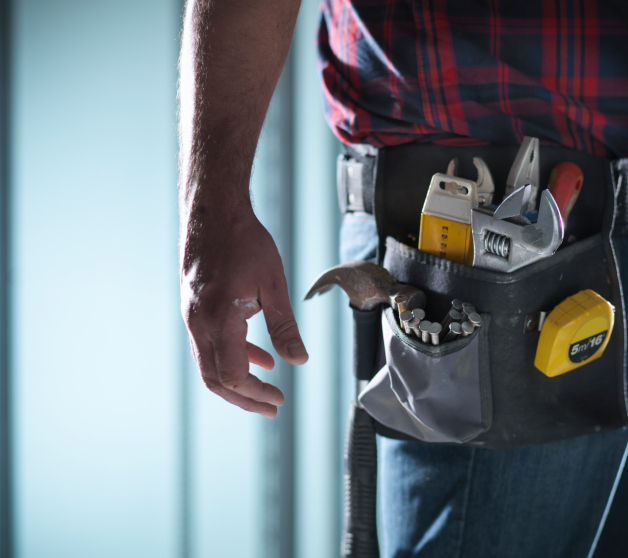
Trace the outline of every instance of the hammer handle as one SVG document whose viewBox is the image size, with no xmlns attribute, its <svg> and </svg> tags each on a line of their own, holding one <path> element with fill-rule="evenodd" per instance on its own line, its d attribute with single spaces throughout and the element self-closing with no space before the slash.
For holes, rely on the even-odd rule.
<svg viewBox="0 0 628 558">
<path fill-rule="evenodd" d="M 349 414 L 346 434 L 344 460 L 344 482 L 345 486 L 344 521 L 341 548 L 341 558 L 379 558 L 379 552 L 376 523 L 377 451 L 374 422 L 367 412 L 356 403 L 352 403 Z M 377 310 L 369 311 L 361 311 L 353 308 L 354 328 L 354 374 L 356 381 L 371 380 L 375 373 L 381 313 Z"/>
<path fill-rule="evenodd" d="M 344 522 L 341 547 L 341 558 L 379 558 L 379 551 L 376 524 L 377 454 L 376 440 L 373 420 L 364 410 L 352 402 L 350 410 L 346 436 L 344 460 L 345 466 L 344 479 L 345 491 Z"/>
<path fill-rule="evenodd" d="M 374 377 L 378 346 L 378 338 L 379 326 L 381 318 L 381 312 L 377 310 L 363 311 L 353 308 L 354 338 L 354 349 L 353 353 L 354 375 L 357 380 L 364 380 L 369 381 Z"/>
</svg>

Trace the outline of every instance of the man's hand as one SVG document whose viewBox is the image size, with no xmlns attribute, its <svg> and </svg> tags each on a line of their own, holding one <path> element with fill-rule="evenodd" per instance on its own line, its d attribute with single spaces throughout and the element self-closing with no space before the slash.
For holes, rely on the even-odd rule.
<svg viewBox="0 0 628 558">
<path fill-rule="evenodd" d="M 272 237 L 256 218 L 251 209 L 247 208 L 232 219 L 208 215 L 203 211 L 190 221 L 183 263 L 182 288 L 182 312 L 189 331 L 193 354 L 207 387 L 225 400 L 246 410 L 259 413 L 269 418 L 274 417 L 284 398 L 280 390 L 271 384 L 263 382 L 249 372 L 249 362 L 269 370 L 275 365 L 272 356 L 262 349 L 246 341 L 247 320 L 262 309 L 273 345 L 280 357 L 292 364 L 303 364 L 309 358 L 301 340 L 291 307 L 282 262 Z"/>
<path fill-rule="evenodd" d="M 299 0 L 187 0 L 180 63 L 180 200 L 181 234 L 180 241 L 182 312 L 189 331 L 193 353 L 207 387 L 227 401 L 244 409 L 273 418 L 284 397 L 276 387 L 261 381 L 249 372 L 249 362 L 270 370 L 274 365 L 272 357 L 265 351 L 246 341 L 247 319 L 262 309 L 275 348 L 281 357 L 293 364 L 303 364 L 308 358 L 292 314 L 282 263 L 272 238 L 252 212 L 249 190 L 250 173 L 257 143 L 266 112 L 286 58 L 299 9 Z"/>
</svg>

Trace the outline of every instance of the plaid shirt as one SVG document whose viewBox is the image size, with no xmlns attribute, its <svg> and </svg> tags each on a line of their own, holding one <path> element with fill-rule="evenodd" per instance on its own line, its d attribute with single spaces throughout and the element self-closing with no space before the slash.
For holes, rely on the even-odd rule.
<svg viewBox="0 0 628 558">
<path fill-rule="evenodd" d="M 338 139 L 346 143 L 368 143 L 379 147 L 415 141 L 461 144 L 495 143 L 518 144 L 525 135 L 541 138 L 542 143 L 559 145 L 606 157 L 628 157 L 628 1 L 616 0 L 323 0 L 318 40 L 319 63 L 327 118 Z"/>
</svg>

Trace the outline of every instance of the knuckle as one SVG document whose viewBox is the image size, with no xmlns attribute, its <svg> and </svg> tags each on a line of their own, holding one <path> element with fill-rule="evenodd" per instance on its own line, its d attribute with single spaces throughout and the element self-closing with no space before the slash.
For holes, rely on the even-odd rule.
<svg viewBox="0 0 628 558">
<path fill-rule="evenodd" d="M 282 269 L 282 273 L 276 274 L 270 277 L 270 288 L 274 291 L 281 289 L 287 288 L 287 281 Z"/>
<path fill-rule="evenodd" d="M 220 383 L 223 386 L 228 389 L 237 390 L 238 386 L 242 380 L 231 370 L 219 370 L 218 372 Z"/>
<path fill-rule="evenodd" d="M 225 389 L 220 383 L 213 379 L 208 378 L 207 376 L 203 374 L 202 377 L 204 383 L 207 388 L 213 393 L 220 396 L 223 394 Z"/>
<path fill-rule="evenodd" d="M 292 317 L 281 321 L 274 325 L 270 334 L 276 337 L 282 337 L 290 335 L 294 333 L 298 333 L 298 327 L 295 319 Z"/>
<path fill-rule="evenodd" d="M 255 410 L 255 405 L 253 401 L 247 400 L 245 401 L 240 403 L 239 406 L 242 410 L 249 412 L 254 412 Z"/>
<path fill-rule="evenodd" d="M 204 327 L 204 321 L 200 315 L 195 308 L 189 307 L 183 311 L 183 316 L 185 324 L 189 332 L 193 334 L 197 334 L 201 332 Z"/>
</svg>

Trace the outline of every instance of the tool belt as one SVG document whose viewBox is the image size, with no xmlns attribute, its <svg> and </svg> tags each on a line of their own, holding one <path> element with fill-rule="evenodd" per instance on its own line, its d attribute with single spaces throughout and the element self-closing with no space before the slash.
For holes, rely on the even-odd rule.
<svg viewBox="0 0 628 558">
<path fill-rule="evenodd" d="M 628 232 L 628 159 L 609 161 L 559 147 L 542 147 L 540 161 L 540 184 L 548 184 L 551 170 L 560 162 L 575 162 L 583 171 L 584 185 L 565 232 L 564 243 L 554 255 L 508 274 L 453 262 L 415 249 L 422 209 L 432 176 L 444 170 L 454 156 L 460 160 L 459 176 L 475 180 L 472 157 L 482 157 L 494 176 L 496 199 L 501 199 L 510 166 L 517 153 L 518 146 L 451 147 L 432 144 L 410 144 L 380 149 L 364 146 L 350 146 L 338 165 L 339 200 L 342 211 L 364 211 L 375 215 L 379 239 L 378 260 L 396 280 L 419 287 L 427 296 L 426 314 L 444 317 L 454 298 L 470 301 L 481 315 L 483 325 L 472 334 L 439 346 L 425 345 L 403 332 L 389 307 L 379 317 L 365 316 L 365 321 L 378 321 L 377 346 L 359 380 L 371 380 L 359 398 L 363 406 L 376 420 L 376 432 L 391 438 L 462 444 L 490 448 L 512 448 L 620 428 L 628 423 L 626 388 L 626 328 L 622 290 L 613 238 Z M 595 291 L 615 306 L 615 326 L 603 356 L 561 376 L 547 377 L 534 366 L 540 332 L 525 321 L 540 311 L 549 311 L 566 298 L 586 289 Z M 361 327 L 362 334 L 373 335 L 373 328 Z"/>
</svg>

